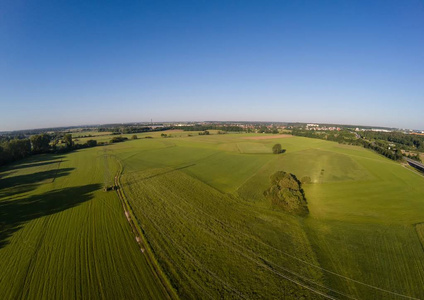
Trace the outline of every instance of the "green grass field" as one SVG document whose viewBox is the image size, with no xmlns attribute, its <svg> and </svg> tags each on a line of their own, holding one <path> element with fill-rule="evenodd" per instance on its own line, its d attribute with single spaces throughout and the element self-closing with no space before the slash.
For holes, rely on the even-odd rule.
<svg viewBox="0 0 424 300">
<path fill-rule="evenodd" d="M 118 167 L 116 160 L 111 157 L 100 147 L 59 156 L 49 155 L 37 156 L 0 170 L 0 294 L 2 299 L 97 299 L 166 298 L 168 294 L 157 279 L 151 265 L 136 243 L 116 193 L 102 191 L 105 182 L 112 182 Z"/>
<path fill-rule="evenodd" d="M 215 298 L 255 299 L 259 298 L 308 299 L 398 299 L 424 298 L 424 230 L 424 177 L 399 164 L 363 148 L 298 137 L 275 139 L 244 139 L 264 135 L 234 134 L 200 136 L 196 133 L 173 131 L 170 138 L 160 138 L 161 132 L 138 134 L 139 139 L 111 145 L 82 150 L 61 156 L 38 156 L 0 170 L 0 270 L 0 293 L 8 299 L 25 298 L 167 298 L 175 294 L 184 299 Z M 270 185 L 269 176 L 280 170 L 293 173 L 299 178 L 309 176 L 313 183 L 304 186 L 310 212 L 307 217 L 294 216 L 274 208 L 262 194 Z M 102 192 L 102 186 L 111 184 L 121 165 L 122 171 L 120 191 L 131 209 L 131 213 L 147 244 L 148 252 L 142 252 L 125 217 L 120 200 L 115 192 Z M 274 143 L 280 143 L 287 153 L 278 155 L 270 154 Z"/>
</svg>

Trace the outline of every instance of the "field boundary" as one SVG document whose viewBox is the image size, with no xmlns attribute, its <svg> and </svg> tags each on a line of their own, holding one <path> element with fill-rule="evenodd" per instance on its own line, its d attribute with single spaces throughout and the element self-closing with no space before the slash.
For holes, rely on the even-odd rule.
<svg viewBox="0 0 424 300">
<path fill-rule="evenodd" d="M 120 183 L 120 178 L 123 172 L 123 167 L 121 162 L 115 157 L 120 167 L 115 178 L 115 184 L 117 187 L 116 191 L 119 198 L 122 204 L 123 210 L 137 242 L 140 247 L 141 252 L 147 256 L 147 260 L 153 272 L 157 278 L 162 284 L 166 291 L 170 299 L 179 299 L 179 298 L 168 279 L 161 268 L 154 255 L 152 250 L 149 245 L 138 223 L 133 221 L 137 219 L 134 214 L 132 208 L 125 195 L 123 191 L 122 187 Z"/>
</svg>

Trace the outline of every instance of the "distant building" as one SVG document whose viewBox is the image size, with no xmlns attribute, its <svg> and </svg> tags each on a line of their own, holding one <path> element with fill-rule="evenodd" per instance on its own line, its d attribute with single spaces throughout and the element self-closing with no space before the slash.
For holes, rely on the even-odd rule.
<svg viewBox="0 0 424 300">
<path fill-rule="evenodd" d="M 390 130 L 382 129 L 371 129 L 371 131 L 378 132 L 392 132 Z"/>
</svg>

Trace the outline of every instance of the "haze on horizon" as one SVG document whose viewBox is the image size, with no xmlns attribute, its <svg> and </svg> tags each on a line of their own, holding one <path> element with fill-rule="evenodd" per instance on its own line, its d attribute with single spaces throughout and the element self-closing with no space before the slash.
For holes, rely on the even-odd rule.
<svg viewBox="0 0 424 300">
<path fill-rule="evenodd" d="M 48 1 L 30 2 L 5 0 L 0 5 L 0 131 L 88 124 L 157 121 L 179 121 L 226 120 L 336 123 L 424 129 L 424 120 L 420 114 L 424 108 L 424 2 L 418 0 L 404 1 L 313 1 L 136 1 L 98 1 L 66 2 Z"/>
</svg>

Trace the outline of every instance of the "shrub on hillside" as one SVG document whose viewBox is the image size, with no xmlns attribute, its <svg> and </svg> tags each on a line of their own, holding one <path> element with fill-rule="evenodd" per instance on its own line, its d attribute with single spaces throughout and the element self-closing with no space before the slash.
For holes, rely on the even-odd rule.
<svg viewBox="0 0 424 300">
<path fill-rule="evenodd" d="M 115 143 L 122 142 L 126 140 L 128 140 L 128 138 L 124 137 L 115 137 L 111 139 L 110 142 L 111 143 Z"/>
<path fill-rule="evenodd" d="M 86 142 L 86 146 L 89 147 L 93 147 L 97 146 L 97 141 L 95 140 L 89 140 Z"/>
<path fill-rule="evenodd" d="M 309 176 L 305 176 L 301 178 L 301 183 L 303 184 L 307 184 L 311 183 L 311 178 Z"/>
<path fill-rule="evenodd" d="M 272 205 L 283 209 L 288 212 L 295 214 L 302 215 L 306 215 L 309 211 L 307 206 L 307 202 L 305 197 L 303 189 L 301 187 L 301 183 L 294 174 L 288 173 L 282 171 L 278 171 L 271 176 L 271 187 L 263 193 L 270 200 Z"/>
<path fill-rule="evenodd" d="M 286 151 L 284 148 L 283 150 L 281 144 L 275 144 L 272 148 L 272 150 L 274 154 L 278 154 L 286 152 Z"/>
</svg>

